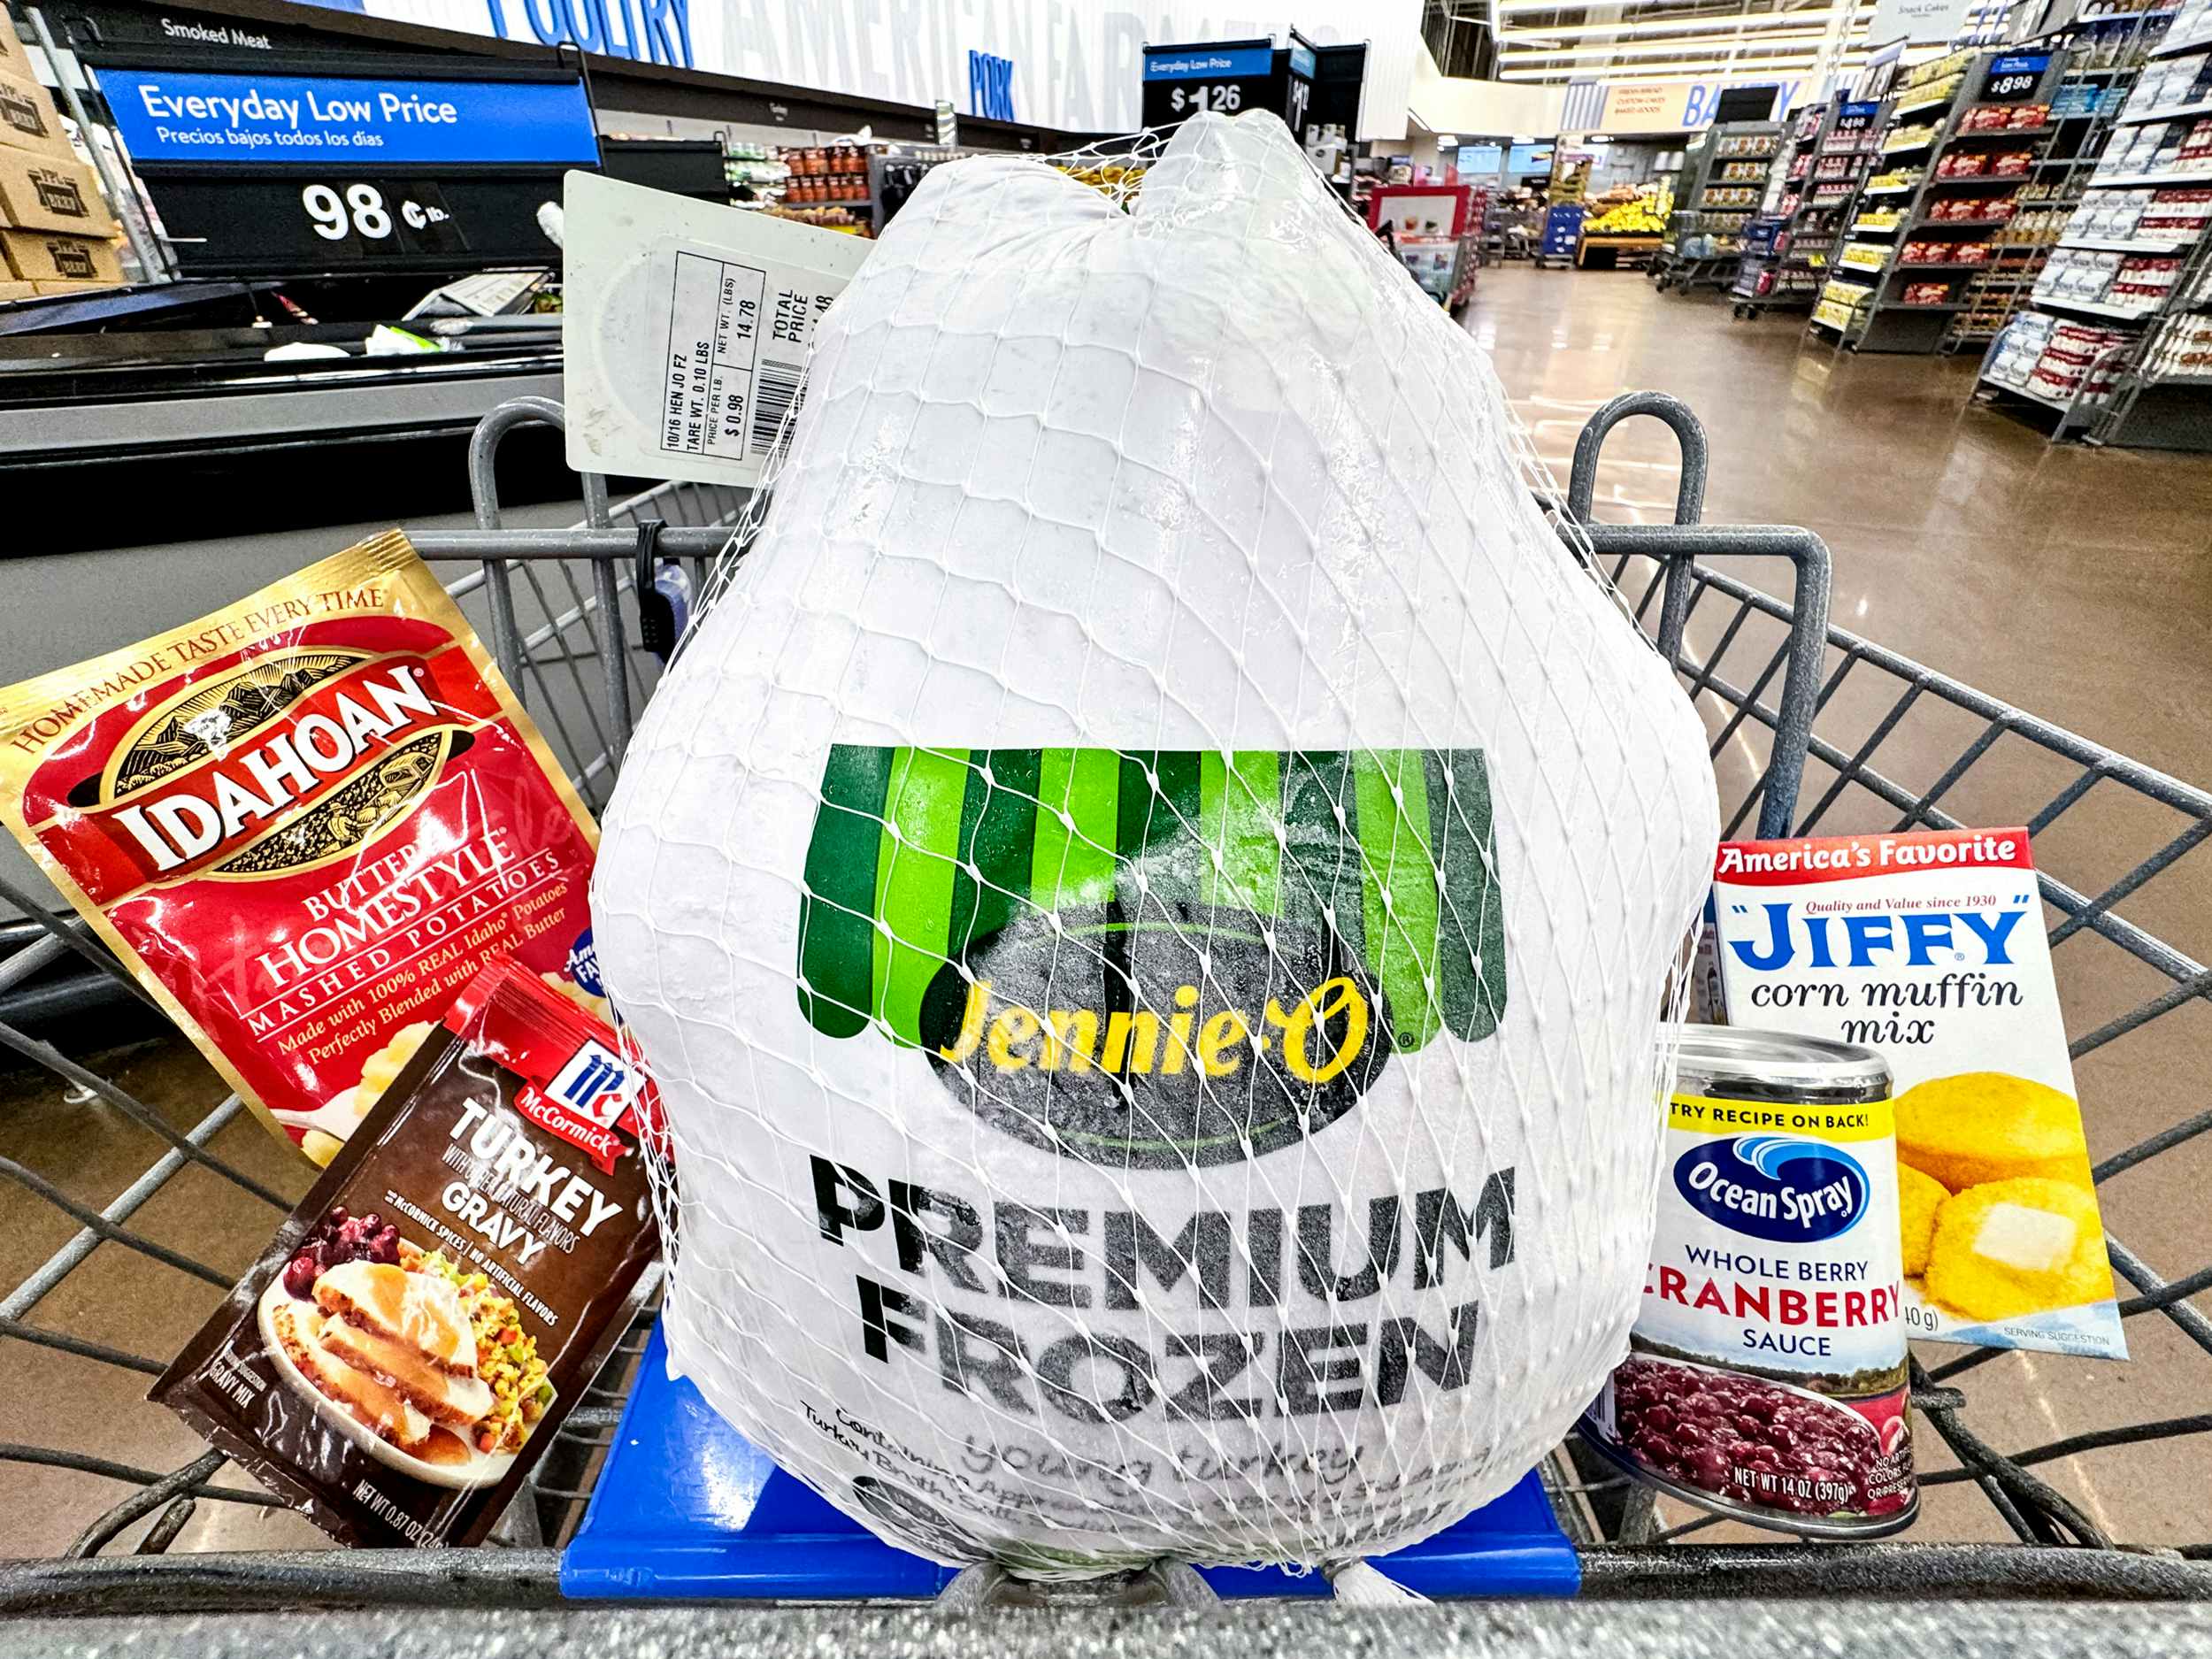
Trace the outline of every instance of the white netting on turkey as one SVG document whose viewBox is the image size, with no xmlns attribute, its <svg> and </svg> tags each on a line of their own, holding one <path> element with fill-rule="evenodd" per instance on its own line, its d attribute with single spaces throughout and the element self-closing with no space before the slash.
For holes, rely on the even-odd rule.
<svg viewBox="0 0 2212 1659">
<path fill-rule="evenodd" d="M 593 900 L 603 972 L 668 1110 L 673 1261 L 664 1322 L 673 1362 L 726 1418 L 839 1507 L 907 1549 L 1048 1578 L 1091 1576 L 1156 1560 L 1342 1564 L 1415 1541 L 1507 1489 L 1555 1442 L 1624 1351 L 1649 1241 L 1665 1083 L 1654 1035 L 1717 838 L 1715 789 L 1699 723 L 1663 664 L 1545 522 L 1522 478 L 1523 441 L 1484 356 L 1342 209 L 1271 116 L 1186 123 L 1151 166 L 1131 210 L 1040 162 L 971 159 L 931 173 L 821 323 L 804 407 L 761 531 L 647 710 L 609 811 Z"/>
</svg>

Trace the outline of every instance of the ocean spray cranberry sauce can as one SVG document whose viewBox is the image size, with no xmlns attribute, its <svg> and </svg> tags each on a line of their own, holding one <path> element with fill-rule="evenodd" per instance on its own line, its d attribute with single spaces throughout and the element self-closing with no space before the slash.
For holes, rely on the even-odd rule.
<svg viewBox="0 0 2212 1659">
<path fill-rule="evenodd" d="M 1889 1071 L 1879 1055 L 1844 1044 L 1741 1028 L 1679 1025 L 1662 1030 L 1679 1057 L 1647 1283 L 1628 1357 L 1581 1420 L 1586 1439 L 1632 1474 L 1694 1505 L 1746 1522 L 1817 1538 L 1867 1538 L 1909 1525 L 1918 1506 L 1911 1450 L 1896 1168 Z"/>
</svg>

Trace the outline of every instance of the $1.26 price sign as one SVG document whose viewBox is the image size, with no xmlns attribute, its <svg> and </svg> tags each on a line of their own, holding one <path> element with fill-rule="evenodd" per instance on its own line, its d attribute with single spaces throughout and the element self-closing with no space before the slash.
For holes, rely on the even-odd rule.
<svg viewBox="0 0 2212 1659">
<path fill-rule="evenodd" d="M 1146 127 L 1169 126 L 1205 111 L 1228 115 L 1263 109 L 1284 114 L 1282 94 L 1285 77 L 1279 71 L 1271 42 L 1255 40 L 1171 47 L 1146 47 L 1144 53 L 1141 119 Z"/>
<path fill-rule="evenodd" d="M 1204 83 L 1173 87 L 1169 95 L 1169 107 L 1177 114 L 1190 114 L 1210 110 L 1220 113 L 1229 114 L 1238 112 L 1244 106 L 1244 89 L 1238 82 L 1212 85 Z"/>
</svg>

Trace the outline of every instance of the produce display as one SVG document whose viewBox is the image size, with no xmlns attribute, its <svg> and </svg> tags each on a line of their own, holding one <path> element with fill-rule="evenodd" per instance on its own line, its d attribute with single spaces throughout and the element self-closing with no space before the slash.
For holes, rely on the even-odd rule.
<svg viewBox="0 0 2212 1659">
<path fill-rule="evenodd" d="M 1640 195 L 1628 201 L 1608 207 L 1603 211 L 1584 221 L 1584 235 L 1658 235 L 1664 233 L 1671 198 L 1663 189 L 1655 200 Z"/>
<path fill-rule="evenodd" d="M 1087 185 L 1022 158 L 967 159 L 930 173 L 821 325 L 803 414 L 758 540 L 647 708 L 609 810 L 593 914 L 608 987 L 662 1093 L 681 1209 L 663 1325 L 672 1359 L 714 1409 L 849 1515 L 932 1559 L 1074 1578 L 1169 1558 L 1346 1565 L 1423 1537 L 1508 1488 L 1553 1445 L 1619 1357 L 1643 1286 L 1664 1083 L 1654 1029 L 1717 833 L 1702 727 L 1658 657 L 1561 545 L 1520 480 L 1511 415 L 1484 356 L 1348 217 L 1272 116 L 1204 114 L 1176 131 L 1127 214 Z"/>
</svg>

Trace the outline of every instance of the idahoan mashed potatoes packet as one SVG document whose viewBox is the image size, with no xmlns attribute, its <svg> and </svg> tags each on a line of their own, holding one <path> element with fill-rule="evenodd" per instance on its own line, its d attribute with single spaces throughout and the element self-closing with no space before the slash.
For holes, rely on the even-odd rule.
<svg viewBox="0 0 2212 1659">
<path fill-rule="evenodd" d="M 596 840 L 591 818 L 463 615 L 396 531 L 324 560 L 217 612 L 105 656 L 0 690 L 0 813 L 55 883 L 242 1096 L 318 1163 L 326 1164 L 485 959 L 503 950 L 590 1007 L 597 991 L 586 895 Z"/>
<path fill-rule="evenodd" d="M 1907 1327 L 1912 1334 L 1964 1343 L 2124 1358 L 2125 1350 L 2025 828 L 1723 843 L 1717 856 L 1713 902 L 1722 985 L 1730 1022 L 1838 1040 L 1878 1050 L 1893 1069 Z"/>
</svg>

